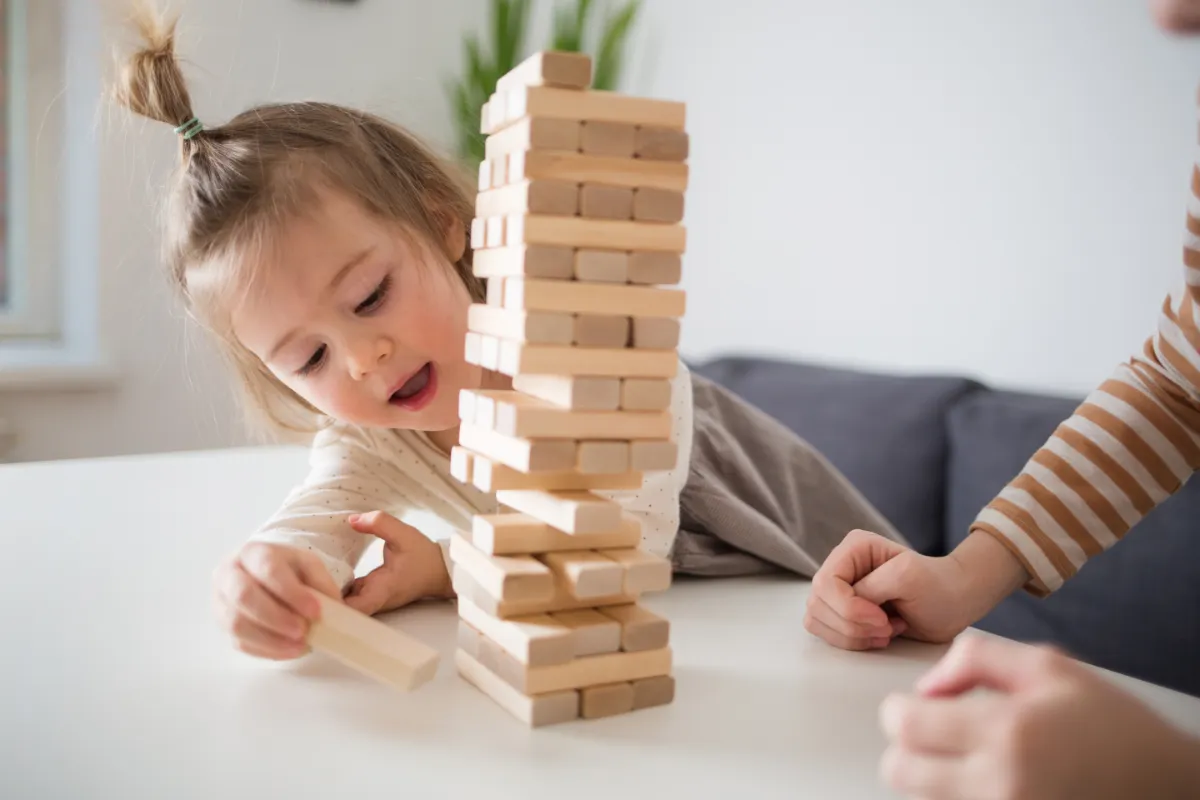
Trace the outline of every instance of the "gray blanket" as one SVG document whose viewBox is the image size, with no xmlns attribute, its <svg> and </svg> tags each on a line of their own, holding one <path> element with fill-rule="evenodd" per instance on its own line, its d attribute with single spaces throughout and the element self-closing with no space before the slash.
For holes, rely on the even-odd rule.
<svg viewBox="0 0 1200 800">
<path fill-rule="evenodd" d="M 738 576 L 785 570 L 810 578 L 835 546 L 853 529 L 861 528 L 907 544 L 889 522 L 823 456 L 784 425 L 708 379 L 693 373 L 695 432 L 689 477 L 681 496 L 681 523 L 671 555 L 675 572 L 700 576 Z"/>
</svg>

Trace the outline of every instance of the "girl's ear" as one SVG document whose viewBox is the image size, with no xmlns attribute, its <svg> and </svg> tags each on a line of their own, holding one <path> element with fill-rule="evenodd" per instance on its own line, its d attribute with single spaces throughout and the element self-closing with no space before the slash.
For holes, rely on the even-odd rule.
<svg viewBox="0 0 1200 800">
<path fill-rule="evenodd" d="M 445 249 L 451 263 L 459 262 L 464 255 L 467 243 L 466 229 L 464 223 L 455 215 L 450 215 L 446 228 Z"/>
</svg>

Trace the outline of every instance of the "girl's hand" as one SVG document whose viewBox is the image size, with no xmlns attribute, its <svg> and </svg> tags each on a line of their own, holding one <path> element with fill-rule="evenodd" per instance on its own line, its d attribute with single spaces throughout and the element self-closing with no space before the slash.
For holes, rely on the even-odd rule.
<svg viewBox="0 0 1200 800">
<path fill-rule="evenodd" d="M 232 635 L 236 648 L 250 655 L 276 660 L 296 658 L 308 652 L 306 638 L 310 622 L 320 617 L 320 606 L 309 590 L 313 589 L 334 598 L 341 598 L 341 593 L 324 564 L 312 552 L 278 544 L 252 542 L 248 544 L 216 570 L 214 583 L 217 618 L 224 629 Z"/>
<path fill-rule="evenodd" d="M 385 513 L 377 511 L 349 518 L 351 525 L 359 532 L 374 535 L 384 541 L 383 564 L 366 575 L 353 581 L 345 600 L 348 605 L 366 614 L 373 614 L 394 609 L 427 597 L 452 597 L 453 593 L 440 546 L 416 529 Z"/>
<path fill-rule="evenodd" d="M 887 785 L 905 795 L 935 800 L 976 798 L 1015 799 L 1200 798 L 1200 743 L 1172 727 L 1131 696 L 1077 662 L 1050 649 L 973 636 L 961 639 L 918 685 L 919 695 L 890 696 L 881 707 L 881 725 L 891 744 L 880 765 Z M 962 696 L 977 688 L 993 690 L 982 695 Z"/>
</svg>

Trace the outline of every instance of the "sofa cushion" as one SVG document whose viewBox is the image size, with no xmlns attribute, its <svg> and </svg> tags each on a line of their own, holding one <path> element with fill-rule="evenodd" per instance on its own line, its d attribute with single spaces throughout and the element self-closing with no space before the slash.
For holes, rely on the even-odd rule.
<svg viewBox="0 0 1200 800">
<path fill-rule="evenodd" d="M 1004 601 L 977 627 L 1023 641 L 1052 642 L 1087 662 L 1200 696 L 1200 483 L 1193 481 L 1147 516 L 1118 545 L 1091 560 L 1076 576 L 1049 598 L 1038 599 L 1021 591 Z M 1074 411 L 1079 401 L 1005 392 L 971 394 L 949 413 L 950 461 L 947 513 L 948 537 L 955 545 L 964 538 L 976 514 L 1023 468 L 1027 460 Z"/>
<path fill-rule="evenodd" d="M 943 416 L 959 397 L 979 386 L 968 379 L 948 377 L 901 377 L 762 358 L 728 357 L 691 365 L 694 370 L 722 385 L 780 421 L 821 451 L 921 553 L 942 553 L 943 533 L 947 440 Z"/>
</svg>

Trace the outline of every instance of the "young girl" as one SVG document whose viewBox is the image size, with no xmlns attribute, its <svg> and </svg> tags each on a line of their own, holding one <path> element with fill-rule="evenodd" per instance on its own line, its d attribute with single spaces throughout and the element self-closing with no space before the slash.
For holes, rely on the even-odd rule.
<svg viewBox="0 0 1200 800">
<path fill-rule="evenodd" d="M 301 655 L 307 623 L 319 612 L 303 588 L 310 586 L 369 614 L 452 593 L 445 543 L 448 531 L 470 528 L 472 515 L 497 511 L 495 500 L 450 476 L 448 454 L 458 439 L 458 396 L 462 389 L 511 388 L 511 379 L 465 362 L 467 307 L 484 299 L 483 284 L 473 274 L 466 232 L 473 214 L 473 187 L 400 128 L 370 114 L 322 103 L 269 105 L 247 110 L 219 128 L 198 121 L 174 53 L 172 25 L 147 15 L 138 24 L 146 44 L 128 61 L 116 98 L 133 112 L 169 124 L 180 138 L 181 160 L 167 201 L 165 259 L 171 279 L 189 313 L 215 337 L 232 365 L 250 412 L 276 430 L 312 431 L 311 470 L 277 511 L 215 575 L 219 617 L 242 651 L 277 660 Z M 679 445 L 678 468 L 649 475 L 639 490 L 605 493 L 642 521 L 644 549 L 669 558 L 680 573 L 733 575 L 782 568 L 809 575 L 852 527 L 877 530 L 900 542 L 890 526 L 825 460 L 786 428 L 680 365 L 673 381 L 673 437 Z M 384 541 L 383 566 L 355 579 L 358 558 L 376 537 Z M 396 518 L 422 512 L 424 533 Z"/>
</svg>

